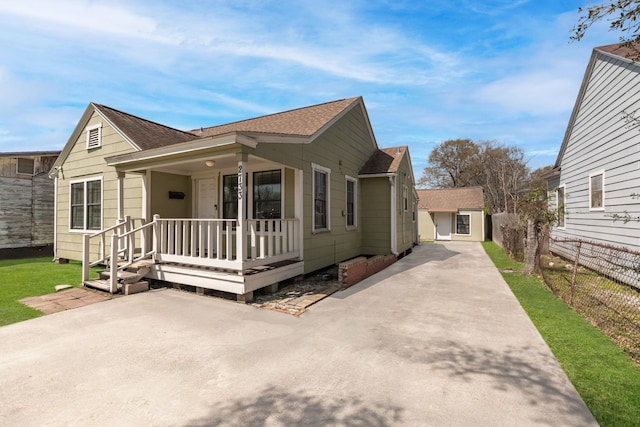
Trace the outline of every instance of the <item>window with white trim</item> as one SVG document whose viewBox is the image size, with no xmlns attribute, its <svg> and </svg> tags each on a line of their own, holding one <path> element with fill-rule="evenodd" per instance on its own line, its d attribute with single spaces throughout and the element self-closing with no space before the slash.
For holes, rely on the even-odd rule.
<svg viewBox="0 0 640 427">
<path fill-rule="evenodd" d="M 556 200 L 557 208 L 558 224 L 557 224 L 559 228 L 565 228 L 565 186 L 563 185 L 558 187 L 557 191 Z"/>
<path fill-rule="evenodd" d="M 101 147 L 101 143 L 102 143 L 101 139 L 102 135 L 101 136 L 102 123 L 86 128 L 86 149 L 88 150 Z"/>
<path fill-rule="evenodd" d="M 604 171 L 599 171 L 594 173 L 590 174 L 589 179 L 589 204 L 590 210 L 604 210 Z"/>
<path fill-rule="evenodd" d="M 75 181 L 70 183 L 70 228 L 73 230 L 83 231 L 92 230 L 100 230 L 102 226 L 102 178 L 95 178 L 81 181 Z"/>
<path fill-rule="evenodd" d="M 34 159 L 26 158 L 17 158 L 17 174 L 25 175 L 29 175 L 33 176 L 35 169 L 35 163 Z"/>
<path fill-rule="evenodd" d="M 461 235 L 470 235 L 470 214 L 456 214 L 456 234 Z"/>
<path fill-rule="evenodd" d="M 357 227 L 357 180 L 351 177 L 346 176 L 346 224 L 347 228 L 352 229 Z"/>
<path fill-rule="evenodd" d="M 314 205 L 313 210 L 313 231 L 326 231 L 330 230 L 330 169 L 314 164 L 312 164 L 313 178 L 313 201 Z"/>
<path fill-rule="evenodd" d="M 403 187 L 403 204 L 404 212 L 408 212 L 409 205 L 408 202 L 408 188 L 405 184 Z"/>
<path fill-rule="evenodd" d="M 253 219 L 277 219 L 281 218 L 282 202 L 282 191 L 281 170 L 276 170 L 253 172 Z"/>
</svg>

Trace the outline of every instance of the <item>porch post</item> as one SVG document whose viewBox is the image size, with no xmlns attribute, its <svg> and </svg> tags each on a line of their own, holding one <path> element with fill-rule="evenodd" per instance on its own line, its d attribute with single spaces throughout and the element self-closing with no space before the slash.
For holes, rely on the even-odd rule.
<svg viewBox="0 0 640 427">
<path fill-rule="evenodd" d="M 247 256 L 246 239 L 246 217 L 245 200 L 247 196 L 246 189 L 246 180 L 245 175 L 246 171 L 245 164 L 248 158 L 247 153 L 237 153 L 236 156 L 238 163 L 238 210 L 237 208 L 238 215 L 236 231 L 236 261 L 244 262 Z"/>
<path fill-rule="evenodd" d="M 303 210 L 304 204 L 304 191 L 303 180 L 304 172 L 302 169 L 298 171 L 295 182 L 295 217 L 298 221 L 298 229 L 296 230 L 297 242 L 297 248 L 299 252 L 299 259 L 304 261 L 304 222 L 303 224 L 304 214 Z"/>
<path fill-rule="evenodd" d="M 117 208 L 118 220 L 120 221 L 124 220 L 124 183 L 125 173 L 118 171 L 117 174 Z"/>
</svg>

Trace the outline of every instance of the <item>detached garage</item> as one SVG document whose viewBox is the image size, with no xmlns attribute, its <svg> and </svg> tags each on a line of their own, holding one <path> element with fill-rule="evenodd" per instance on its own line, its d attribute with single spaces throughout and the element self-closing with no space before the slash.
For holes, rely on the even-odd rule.
<svg viewBox="0 0 640 427">
<path fill-rule="evenodd" d="M 485 221 L 483 191 L 481 187 L 438 189 L 417 190 L 419 199 L 418 210 L 419 233 L 421 241 L 442 240 L 475 241 L 483 241 L 485 236 L 484 227 Z"/>
</svg>

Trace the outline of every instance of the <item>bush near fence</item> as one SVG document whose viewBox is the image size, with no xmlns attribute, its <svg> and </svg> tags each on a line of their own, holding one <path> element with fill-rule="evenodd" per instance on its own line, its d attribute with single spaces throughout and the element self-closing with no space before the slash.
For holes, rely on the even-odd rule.
<svg viewBox="0 0 640 427">
<path fill-rule="evenodd" d="M 559 297 L 613 340 L 638 363 L 640 363 L 640 253 L 623 248 L 576 239 L 572 240 L 560 240 L 549 238 L 550 255 L 542 256 L 540 268 L 546 285 Z"/>
<path fill-rule="evenodd" d="M 513 213 L 500 213 L 496 214 L 492 214 L 492 240 L 499 246 L 512 258 L 518 260 L 523 260 L 524 250 L 525 228 L 521 222 L 518 215 Z"/>
</svg>

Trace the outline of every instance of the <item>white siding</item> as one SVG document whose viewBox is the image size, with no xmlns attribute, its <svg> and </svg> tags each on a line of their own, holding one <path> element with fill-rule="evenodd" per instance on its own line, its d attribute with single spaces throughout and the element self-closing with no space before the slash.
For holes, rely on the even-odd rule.
<svg viewBox="0 0 640 427">
<path fill-rule="evenodd" d="M 626 223 L 613 220 L 612 215 L 627 213 L 636 217 L 640 215 L 640 199 L 631 198 L 633 193 L 640 193 L 640 128 L 631 126 L 625 121 L 624 114 L 635 112 L 640 106 L 640 65 L 598 53 L 591 73 L 588 77 L 582 99 L 578 101 L 573 125 L 568 134 L 565 150 L 560 163 L 561 170 L 559 178 L 548 186 L 565 185 L 566 207 L 566 230 L 553 230 L 554 237 L 576 237 L 609 244 L 625 246 L 634 250 L 640 250 L 640 223 L 633 221 Z M 589 175 L 604 170 L 604 211 L 589 210 Z"/>
</svg>

